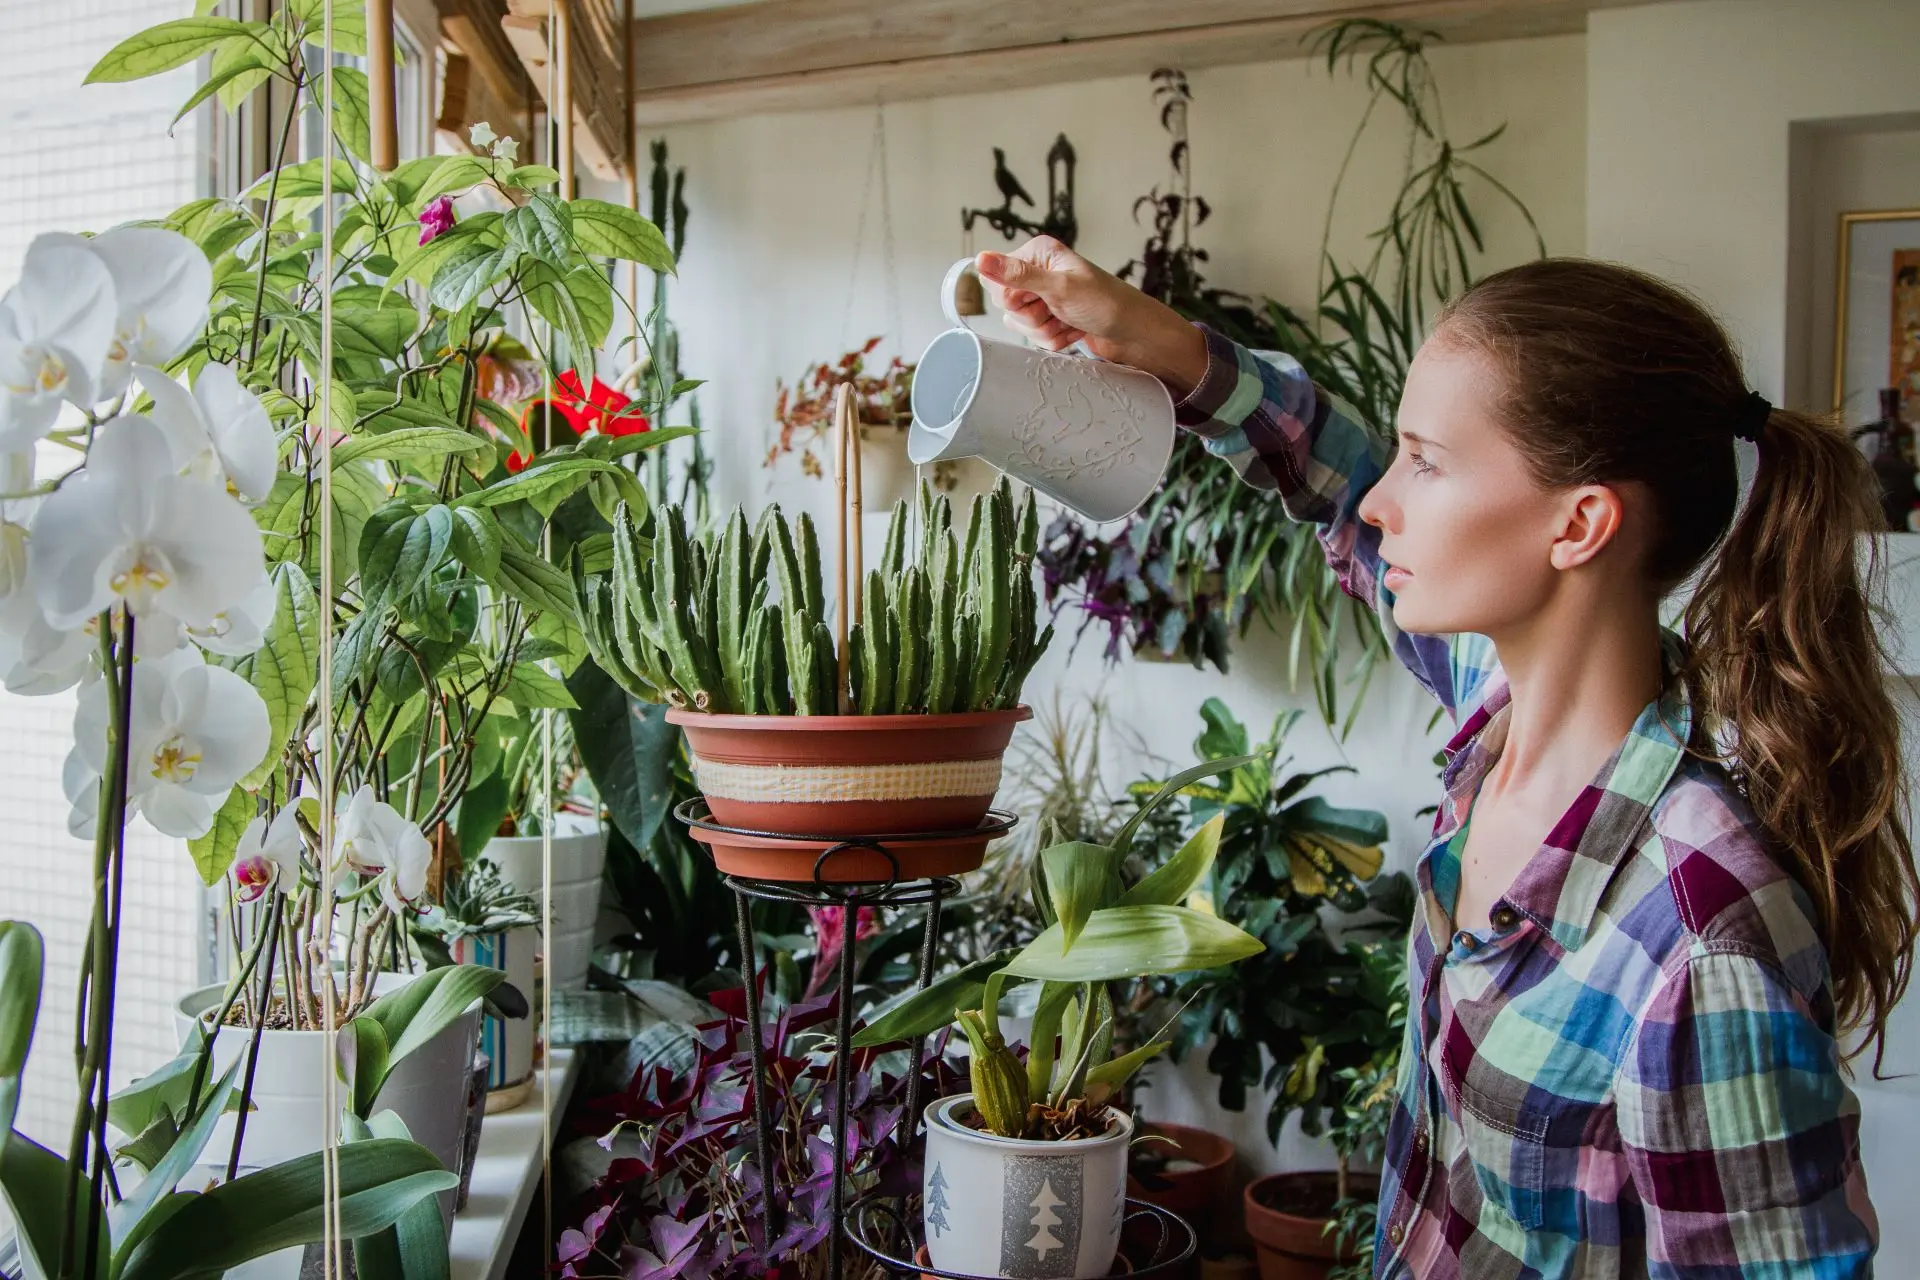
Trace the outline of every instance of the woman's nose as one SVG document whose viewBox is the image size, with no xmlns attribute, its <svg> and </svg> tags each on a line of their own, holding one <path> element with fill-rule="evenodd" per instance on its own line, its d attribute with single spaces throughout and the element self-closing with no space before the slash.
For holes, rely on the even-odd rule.
<svg viewBox="0 0 1920 1280">
<path fill-rule="evenodd" d="M 1362 521 L 1388 532 L 1397 532 L 1390 526 L 1390 521 L 1398 518 L 1398 508 L 1390 501 L 1387 493 L 1388 481 L 1384 478 L 1369 489 L 1356 509 L 1356 513 Z"/>
</svg>

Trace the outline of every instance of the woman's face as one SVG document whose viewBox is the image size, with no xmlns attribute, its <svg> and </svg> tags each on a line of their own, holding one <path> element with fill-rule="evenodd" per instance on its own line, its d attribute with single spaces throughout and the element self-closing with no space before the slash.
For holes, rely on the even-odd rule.
<svg viewBox="0 0 1920 1280">
<path fill-rule="evenodd" d="M 1399 444 L 1389 469 L 1357 508 L 1360 518 L 1382 530 L 1380 554 L 1388 566 L 1383 584 L 1395 594 L 1394 619 L 1402 631 L 1439 634 L 1469 632 L 1496 636 L 1540 615 L 1566 579 L 1564 570 L 1590 561 L 1619 528 L 1620 498 L 1602 485 L 1550 490 L 1534 480 L 1507 431 L 1495 421 L 1497 374 L 1485 355 L 1441 341 L 1428 341 L 1417 354 L 1408 375 L 1398 415 Z"/>
</svg>

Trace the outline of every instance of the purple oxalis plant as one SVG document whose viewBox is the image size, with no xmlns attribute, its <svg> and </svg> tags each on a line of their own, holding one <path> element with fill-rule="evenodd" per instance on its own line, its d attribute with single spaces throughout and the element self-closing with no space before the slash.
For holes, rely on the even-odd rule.
<svg viewBox="0 0 1920 1280">
<path fill-rule="evenodd" d="M 875 1189 L 902 1196 L 917 1189 L 918 1174 L 902 1152 L 910 1058 L 902 1051 L 849 1050 L 838 1073 L 830 1051 L 837 996 L 832 993 L 786 1006 L 761 1031 L 767 1064 L 772 1177 L 764 1180 L 758 1162 L 751 1085 L 753 1069 L 743 990 L 735 989 L 710 997 L 725 1017 L 694 1029 L 694 1063 L 685 1072 L 658 1065 L 638 1071 L 626 1090 L 586 1102 L 580 1122 L 615 1158 L 578 1204 L 576 1224 L 563 1231 L 555 1256 L 562 1277 L 638 1280 L 811 1280 L 823 1274 L 832 1217 L 833 1149 L 831 1123 L 842 1078 L 849 1084 L 848 1199 Z M 957 1071 L 945 1062 L 946 1032 L 929 1044 L 920 1096 L 925 1102 L 965 1088 Z M 766 1239 L 769 1183 L 783 1214 L 773 1240 Z"/>
</svg>

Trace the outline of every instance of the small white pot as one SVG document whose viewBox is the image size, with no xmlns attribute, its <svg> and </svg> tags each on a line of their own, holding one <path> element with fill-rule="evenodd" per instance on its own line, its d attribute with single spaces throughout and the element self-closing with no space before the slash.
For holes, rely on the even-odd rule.
<svg viewBox="0 0 1920 1280">
<path fill-rule="evenodd" d="M 552 932 L 545 945 L 545 978 L 557 992 L 585 990 L 599 909 L 607 836 L 603 824 L 574 814 L 557 815 L 552 845 L 553 900 Z M 540 897 L 542 885 L 542 838 L 538 836 L 494 837 L 480 853 L 499 867 L 503 878 L 517 890 Z M 535 995 L 530 984 L 524 991 L 531 1001 Z"/>
<path fill-rule="evenodd" d="M 1132 1117 L 1114 1110 L 1110 1130 L 1097 1138 L 1065 1142 L 1006 1139 L 969 1128 L 957 1118 L 972 1109 L 971 1093 L 934 1101 L 926 1110 L 927 1141 L 923 1179 L 923 1222 L 931 1264 L 942 1271 L 1012 1280 L 1090 1280 L 1107 1275 L 1119 1248 L 1125 1205 L 1127 1154 L 1133 1131 Z"/>
<path fill-rule="evenodd" d="M 320 1150 L 328 1127 L 337 1127 L 337 1119 L 328 1117 L 323 1106 L 324 1074 L 332 1069 L 324 1031 L 268 1030 L 262 1043 L 251 1097 L 256 1110 L 249 1114 L 243 1140 L 242 1169 L 259 1169 Z M 473 1056 L 481 1014 L 478 1002 L 462 1017 L 395 1066 L 376 1100 L 376 1110 L 392 1110 L 403 1120 L 414 1140 L 432 1151 L 450 1171 L 458 1171 L 465 1106 L 464 1090 L 447 1087 L 450 1080 L 462 1079 Z M 176 1026 L 184 1045 L 194 1019 L 217 1009 L 225 993 L 222 985 L 199 988 L 176 1003 Z M 222 1028 L 215 1042 L 210 1078 L 216 1078 L 246 1053 L 253 1031 L 231 1026 Z M 207 1147 L 208 1161 L 223 1164 L 232 1141 L 234 1116 L 222 1117 Z M 376 979 L 375 992 L 384 995 L 412 980 L 412 974 L 383 974 Z M 341 1086 L 342 1103 L 348 1100 L 345 1084 Z M 243 1064 L 235 1088 L 245 1075 Z"/>
<path fill-rule="evenodd" d="M 449 950 L 456 963 L 477 965 L 501 970 L 530 1003 L 534 1000 L 534 958 L 539 933 L 530 927 L 456 938 Z M 482 1021 L 480 1048 L 490 1059 L 487 1087 L 489 1092 L 517 1086 L 532 1076 L 535 1028 L 531 1009 L 527 1017 L 505 1020 L 487 1014 Z"/>
</svg>

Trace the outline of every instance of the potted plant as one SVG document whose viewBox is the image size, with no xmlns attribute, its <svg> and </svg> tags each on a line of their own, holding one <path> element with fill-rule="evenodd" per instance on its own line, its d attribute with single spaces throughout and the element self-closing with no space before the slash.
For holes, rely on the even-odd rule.
<svg viewBox="0 0 1920 1280">
<path fill-rule="evenodd" d="M 922 487 L 917 522 L 904 502 L 895 507 L 881 561 L 865 575 L 864 589 L 841 601 L 839 637 L 829 630 L 817 537 L 806 515 L 792 525 L 772 506 L 752 531 L 738 508 L 718 535 L 692 539 L 676 506 L 657 513 L 650 542 L 626 508 L 616 516 L 611 573 L 597 576 L 575 569 L 580 614 L 595 661 L 637 699 L 670 703 L 667 719 L 685 728 L 697 781 L 718 822 L 757 835 L 699 831 L 725 872 L 771 879 L 885 880 L 962 872 L 978 866 L 988 839 L 976 832 L 1000 783 L 1001 759 L 1017 722 L 1031 714 L 1018 700 L 1023 681 L 1051 640 L 1051 627 L 1037 636 L 1030 564 L 1039 526 L 1031 493 L 1018 513 L 1006 482 L 975 501 L 964 543 L 954 534 L 950 504 Z M 887 854 L 865 848 L 841 850 L 816 867 L 841 836 L 953 831 L 947 841 L 901 842 Z"/>
<path fill-rule="evenodd" d="M 1247 1194 L 1246 1220 L 1270 1279 L 1294 1276 L 1284 1265 L 1310 1266 L 1315 1277 L 1348 1254 L 1328 1225 L 1363 1198 L 1349 1173 L 1349 1157 L 1366 1154 L 1352 1107 L 1353 1081 L 1399 1051 L 1405 997 L 1396 984 L 1402 941 L 1411 919 L 1413 893 L 1405 875 L 1379 875 L 1388 825 L 1377 811 L 1336 808 L 1309 790 L 1317 780 L 1348 767 L 1296 773 L 1284 753 L 1287 736 L 1301 712 L 1282 713 L 1266 740 L 1249 747 L 1249 733 L 1218 698 L 1200 708 L 1205 727 L 1193 748 L 1200 758 L 1243 752 L 1244 762 L 1215 783 L 1190 786 L 1180 800 L 1190 820 L 1222 823 L 1219 854 L 1204 890 L 1209 907 L 1261 939 L 1265 950 L 1252 962 L 1155 982 L 1162 996 L 1183 1008 L 1173 1049 L 1175 1058 L 1205 1048 L 1223 1108 L 1244 1111 L 1251 1088 L 1268 1091 L 1267 1135 L 1274 1144 L 1287 1117 L 1298 1110 L 1307 1135 L 1334 1134 L 1339 1167 L 1333 1171 L 1282 1174 L 1256 1182 Z M 1333 928 L 1325 909 L 1368 913 Z M 1143 796 L 1154 784 L 1141 781 L 1133 789 Z"/>
<path fill-rule="evenodd" d="M 648 1272 L 708 1276 L 715 1280 L 760 1280 L 769 1275 L 820 1276 L 833 1221 L 831 1158 L 822 1159 L 833 1114 L 836 1080 L 850 1081 L 851 1187 L 906 1192 L 914 1181 L 899 1140 L 912 1062 L 907 1054 L 862 1050 L 837 1066 L 824 1048 L 837 1006 L 834 993 L 785 1005 L 764 1034 L 781 1069 L 768 1072 L 770 1113 L 785 1118 L 771 1134 L 772 1176 L 740 1176 L 757 1158 L 749 1084 L 753 1074 L 743 989 L 715 992 L 711 1019 L 692 1024 L 658 1023 L 648 1033 L 656 1044 L 672 1041 L 674 1049 L 645 1064 L 614 1090 L 579 1107 L 577 1148 L 601 1170 L 579 1199 L 557 1244 L 562 1277 L 613 1277 Z M 950 1091 L 957 1075 L 937 1044 L 922 1065 L 923 1097 Z M 780 1218 L 771 1238 L 765 1230 L 770 1211 Z"/>
<path fill-rule="evenodd" d="M 599 921 L 608 832 L 599 816 L 600 804 L 582 763 L 571 715 L 548 718 L 521 716 L 493 718 L 500 764 L 480 786 L 470 789 L 459 810 L 458 833 L 463 857 L 485 856 L 497 865 L 502 881 L 532 896 L 536 919 L 542 910 L 543 870 L 550 854 L 552 892 L 551 933 L 542 943 L 542 979 L 558 992 L 585 990 Z"/>
<path fill-rule="evenodd" d="M 931 1262 L 937 1269 L 981 1276 L 1105 1276 L 1120 1244 L 1132 1119 L 1111 1102 L 1128 1077 L 1171 1043 L 1159 1036 L 1126 1053 L 1115 1052 L 1112 982 L 1230 965 L 1262 950 L 1261 942 L 1236 926 L 1183 904 L 1210 870 L 1223 825 L 1213 820 L 1194 832 L 1174 859 L 1128 889 L 1119 876 L 1136 834 L 1159 805 L 1196 780 L 1242 763 L 1230 760 L 1206 763 L 1173 778 L 1137 810 L 1108 846 L 1069 840 L 1042 850 L 1032 890 L 1048 926 L 1031 944 L 968 966 L 883 1010 L 855 1039 L 859 1046 L 917 1037 L 956 1022 L 968 1039 L 970 1092 L 936 1100 L 927 1108 L 923 1216 Z M 1007 1043 L 999 1022 L 1000 999 L 1009 984 L 1041 982 L 1024 1063 Z"/>
<path fill-rule="evenodd" d="M 447 876 L 439 904 L 425 915 L 418 926 L 442 939 L 454 963 L 499 970 L 517 992 L 532 993 L 535 981 L 535 958 L 540 920 L 536 898 L 507 882 L 491 859 L 479 858 Z M 480 1049 L 489 1059 L 487 1111 L 510 1110 L 528 1097 L 532 1090 L 535 1028 L 530 1009 L 522 1007 L 517 1017 L 505 1017 L 502 1011 L 487 1010 L 481 1029 Z"/>
</svg>

